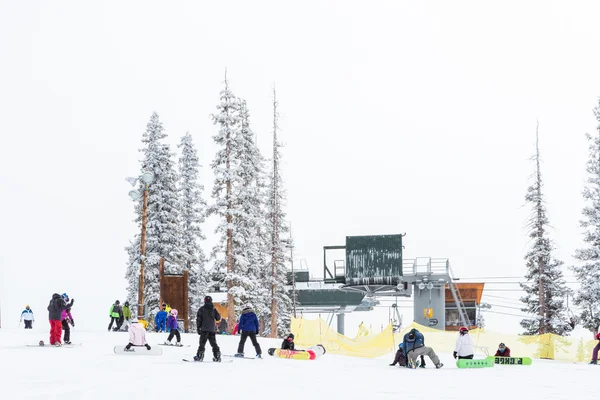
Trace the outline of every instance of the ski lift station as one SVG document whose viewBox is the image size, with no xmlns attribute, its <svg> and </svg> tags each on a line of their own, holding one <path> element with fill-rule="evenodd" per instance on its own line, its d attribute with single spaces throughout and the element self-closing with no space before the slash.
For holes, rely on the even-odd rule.
<svg viewBox="0 0 600 400">
<path fill-rule="evenodd" d="M 414 322 L 440 330 L 458 330 L 460 326 L 475 327 L 483 290 L 484 283 L 472 283 L 462 284 L 455 282 L 448 258 L 436 258 L 424 257 L 412 259 L 403 259 L 402 234 L 389 235 L 361 236 L 347 236 L 345 245 L 323 246 L 323 279 L 311 279 L 307 270 L 293 271 L 289 276 L 290 292 L 295 289 L 296 303 L 296 311 L 302 313 L 324 313 L 330 315 L 330 320 L 337 316 L 338 333 L 344 334 L 344 317 L 346 313 L 372 310 L 377 303 L 377 297 L 397 297 L 414 298 Z M 401 318 L 395 303 L 393 304 L 395 325 L 396 330 L 400 328 Z"/>
</svg>

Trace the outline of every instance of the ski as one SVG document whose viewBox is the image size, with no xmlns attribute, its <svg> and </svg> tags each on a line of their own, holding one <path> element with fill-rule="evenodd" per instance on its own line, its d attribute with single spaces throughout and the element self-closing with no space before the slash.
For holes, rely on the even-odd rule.
<svg viewBox="0 0 600 400">
<path fill-rule="evenodd" d="M 182 359 L 182 361 L 187 362 L 200 364 L 213 363 L 217 364 L 224 363 L 231 363 L 234 361 L 232 360 L 223 360 L 219 362 L 212 361 L 212 359 L 209 360 L 209 359 L 201 361 L 197 361 L 186 359 Z"/>
</svg>

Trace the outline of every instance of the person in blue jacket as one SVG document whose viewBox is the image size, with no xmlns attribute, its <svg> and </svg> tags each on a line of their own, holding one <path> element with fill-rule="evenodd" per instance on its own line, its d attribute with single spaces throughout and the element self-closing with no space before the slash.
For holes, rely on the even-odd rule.
<svg viewBox="0 0 600 400">
<path fill-rule="evenodd" d="M 418 330 L 414 328 L 403 337 L 403 348 L 408 360 L 408 364 L 414 363 L 419 356 L 426 355 L 432 360 L 436 368 L 440 369 L 443 365 L 432 348 L 424 346 L 424 336 Z"/>
<path fill-rule="evenodd" d="M 166 326 L 168 314 L 161 306 L 161 310 L 156 314 L 155 318 L 156 332 L 166 332 Z"/>
<path fill-rule="evenodd" d="M 241 336 L 237 352 L 236 357 L 244 357 L 244 344 L 249 336 L 256 351 L 256 357 L 261 358 L 262 351 L 258 342 L 257 341 L 256 336 L 259 331 L 259 324 L 258 319 L 252 308 L 252 306 L 249 302 L 244 308 L 241 315 L 238 328 L 238 332 L 241 332 Z"/>
</svg>

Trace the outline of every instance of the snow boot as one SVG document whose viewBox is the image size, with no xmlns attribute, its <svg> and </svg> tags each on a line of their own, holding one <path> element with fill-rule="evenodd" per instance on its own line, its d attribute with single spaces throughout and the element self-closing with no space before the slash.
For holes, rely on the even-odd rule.
<svg viewBox="0 0 600 400">
<path fill-rule="evenodd" d="M 180 347 L 182 347 L 183 346 L 181 342 L 176 342 L 175 346 Z"/>
<path fill-rule="evenodd" d="M 244 353 L 237 353 L 233 356 L 236 357 L 244 358 L 242 357 L 244 357 Z"/>
<path fill-rule="evenodd" d="M 218 353 L 215 353 L 213 358 L 213 362 L 221 362 L 221 356 L 220 352 L 216 352 Z"/>
<path fill-rule="evenodd" d="M 597 365 L 597 361 L 596 360 L 592 360 L 589 364 L 593 365 Z"/>
<path fill-rule="evenodd" d="M 257 358 L 262 359 L 262 358 L 261 354 L 257 354 L 256 357 Z"/>
<path fill-rule="evenodd" d="M 59 342 L 58 342 L 54 344 L 54 346 L 59 347 L 60 347 L 63 345 Z"/>
<path fill-rule="evenodd" d="M 171 341 L 167 340 L 164 342 L 164 345 L 170 345 L 168 346 L 172 345 Z"/>
<path fill-rule="evenodd" d="M 204 356 L 204 352 L 202 352 L 198 353 L 194 358 L 194 361 L 201 362 L 203 361 Z"/>
<path fill-rule="evenodd" d="M 443 365 L 440 361 L 439 363 L 435 365 L 436 369 L 442 368 L 443 366 Z"/>
</svg>

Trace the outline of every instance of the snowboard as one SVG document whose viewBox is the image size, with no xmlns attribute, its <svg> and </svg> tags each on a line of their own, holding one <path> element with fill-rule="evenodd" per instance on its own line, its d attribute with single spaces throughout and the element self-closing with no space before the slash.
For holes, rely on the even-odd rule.
<svg viewBox="0 0 600 400">
<path fill-rule="evenodd" d="M 39 344 L 28 344 L 25 346 L 30 347 L 43 347 L 52 348 L 61 347 L 71 348 L 75 347 L 82 346 L 82 343 L 78 343 L 64 344 L 64 343 L 60 346 L 56 346 L 44 343 L 43 341 L 40 341 Z"/>
<path fill-rule="evenodd" d="M 485 359 L 460 359 L 456 361 L 456 366 L 459 368 L 488 368 L 494 366 L 494 361 L 493 357 L 489 357 Z"/>
<path fill-rule="evenodd" d="M 486 359 L 491 359 L 495 364 L 500 365 L 532 365 L 532 359 L 529 357 L 502 357 L 490 356 Z"/>
<path fill-rule="evenodd" d="M 268 348 L 268 355 L 275 356 L 281 358 L 293 359 L 300 360 L 315 360 L 316 358 L 325 354 L 325 348 L 321 345 L 317 345 L 303 351 L 297 350 L 287 350 L 272 348 Z"/>
<path fill-rule="evenodd" d="M 114 354 L 130 355 L 147 356 L 157 356 L 162 355 L 162 349 L 158 348 L 155 346 L 150 349 L 152 350 L 148 350 L 143 346 L 137 346 L 131 347 L 130 351 L 125 351 L 125 345 L 121 346 L 114 346 Z"/>
<path fill-rule="evenodd" d="M 162 343 L 157 345 L 160 345 L 158 346 L 174 347 L 182 348 L 186 347 L 190 347 L 192 345 L 187 345 L 177 346 L 173 344 L 166 344 Z"/>
<path fill-rule="evenodd" d="M 217 364 L 227 363 L 231 363 L 234 361 L 232 360 L 222 360 L 219 362 L 212 361 L 212 358 L 208 359 L 206 359 L 200 362 L 201 361 L 195 361 L 192 359 L 182 359 L 182 361 L 191 363 L 200 364 L 214 363 Z"/>
<path fill-rule="evenodd" d="M 263 358 L 255 357 L 240 357 L 233 355 L 222 355 L 222 357 L 227 357 L 236 358 L 247 359 L 254 360 L 259 359 L 259 360 Z"/>
</svg>

